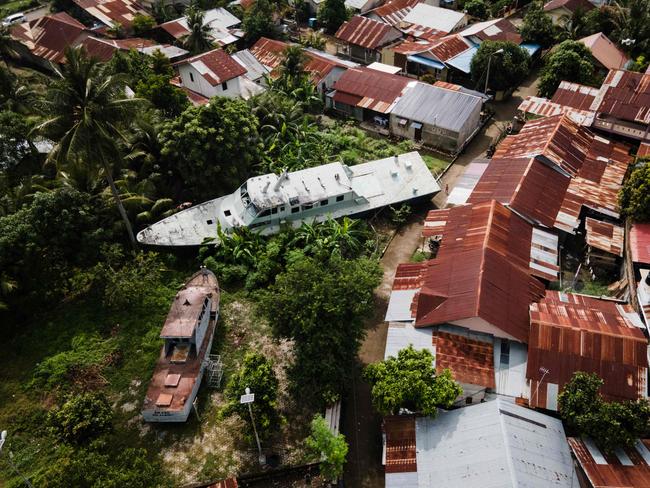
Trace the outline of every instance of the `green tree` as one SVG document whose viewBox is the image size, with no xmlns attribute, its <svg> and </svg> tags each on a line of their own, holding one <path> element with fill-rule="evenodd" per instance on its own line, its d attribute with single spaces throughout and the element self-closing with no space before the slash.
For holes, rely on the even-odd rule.
<svg viewBox="0 0 650 488">
<path fill-rule="evenodd" d="M 247 387 L 255 394 L 255 400 L 251 407 L 259 435 L 263 438 L 268 436 L 278 424 L 280 419 L 277 412 L 278 380 L 274 372 L 272 362 L 260 353 L 249 352 L 245 356 L 241 367 L 229 380 L 224 393 L 229 402 L 224 413 L 236 413 L 243 419 L 249 422 L 250 418 L 247 405 L 240 404 L 240 396 L 244 394 Z M 253 432 L 252 425 L 249 432 Z"/>
<path fill-rule="evenodd" d="M 342 476 L 348 451 L 348 445 L 343 434 L 339 433 L 335 434 L 330 430 L 324 418 L 320 415 L 316 415 L 311 422 L 311 434 L 306 440 L 307 447 L 311 450 L 312 454 L 317 461 L 320 461 L 320 474 L 327 480 L 333 482 Z"/>
<path fill-rule="evenodd" d="M 345 5 L 344 0 L 326 0 L 321 6 L 318 12 L 318 22 L 330 33 L 335 33 L 343 23 L 349 19 L 349 13 Z"/>
<path fill-rule="evenodd" d="M 189 198 L 200 200 L 212 198 L 231 191 L 239 185 L 249 174 L 253 165 L 260 160 L 260 147 L 258 139 L 258 121 L 251 113 L 249 106 L 242 100 L 216 97 L 207 105 L 200 107 L 189 107 L 179 117 L 164 124 L 160 136 L 163 159 L 184 184 Z"/>
<path fill-rule="evenodd" d="M 485 20 L 489 18 L 490 12 L 488 6 L 484 0 L 471 0 L 464 4 L 464 9 L 467 14 L 473 17 L 477 18 L 481 20 Z"/>
<path fill-rule="evenodd" d="M 645 54 L 647 56 L 650 51 L 650 0 L 622 0 L 613 3 L 612 10 L 612 21 L 614 25 L 613 38 L 622 46 L 623 46 L 634 56 Z M 623 44 L 622 40 L 634 40 L 631 44 Z"/>
<path fill-rule="evenodd" d="M 242 25 L 245 35 L 245 41 L 250 44 L 256 42 L 260 37 L 279 38 L 280 34 L 279 30 L 274 21 L 274 13 L 273 8 L 269 0 L 257 0 L 245 13 Z"/>
<path fill-rule="evenodd" d="M 562 42 L 554 52 L 549 56 L 541 73 L 538 89 L 540 96 L 551 98 L 562 81 L 566 81 L 595 86 L 597 83 L 593 62 L 590 50 L 583 44 L 576 41 L 567 40 Z"/>
<path fill-rule="evenodd" d="M 634 221 L 644 222 L 650 220 L 650 164 L 643 162 L 633 170 L 631 174 L 621 189 L 619 196 L 619 202 L 623 215 L 631 217 Z"/>
<path fill-rule="evenodd" d="M 132 23 L 132 27 L 133 31 L 136 36 L 142 36 L 150 33 L 156 25 L 155 19 L 147 15 L 137 13 L 133 18 Z"/>
<path fill-rule="evenodd" d="M 0 25 L 0 59 L 2 59 L 8 68 L 8 59 L 16 58 L 18 55 L 14 47 L 14 42 L 15 42 L 11 36 L 10 27 L 3 24 Z"/>
<path fill-rule="evenodd" d="M 370 383 L 373 404 L 377 411 L 383 415 L 396 415 L 401 407 L 430 416 L 435 416 L 439 407 L 449 408 L 463 391 L 460 385 L 453 380 L 451 372 L 447 369 L 437 375 L 433 363 L 434 358 L 429 350 L 416 350 L 410 347 L 400 350 L 397 357 L 390 357 L 383 361 L 368 365 L 364 372 L 364 378 Z"/>
<path fill-rule="evenodd" d="M 12 111 L 7 110 L 5 111 L 0 111 L 0 138 L 0 171 L 6 172 L 13 172 L 22 163 L 33 163 L 37 161 L 37 152 L 30 137 L 31 125 L 24 117 Z"/>
<path fill-rule="evenodd" d="M 472 80 L 478 84 L 485 83 L 485 78 L 487 74 L 488 63 L 491 56 L 489 79 L 488 86 L 495 90 L 507 90 L 517 87 L 527 74 L 528 72 L 530 57 L 526 50 L 511 42 L 505 41 L 484 41 L 481 45 L 471 61 L 471 72 Z M 494 53 L 502 48 L 503 52 L 496 54 Z"/>
<path fill-rule="evenodd" d="M 48 420 L 53 430 L 57 436 L 68 442 L 84 443 L 109 431 L 112 426 L 112 411 L 107 399 L 103 395 L 95 393 L 84 393 L 70 396 L 61 407 L 53 410 L 48 415 Z"/>
<path fill-rule="evenodd" d="M 108 28 L 106 32 L 111 36 L 118 39 L 122 39 L 126 37 L 126 31 L 122 23 L 116 21 L 115 20 L 109 28 Z"/>
<path fill-rule="evenodd" d="M 364 319 L 372 309 L 374 288 L 380 283 L 381 270 L 376 260 L 363 258 L 352 260 L 346 260 L 333 256 L 327 261 L 296 255 L 287 267 L 286 271 L 278 275 L 274 284 L 265 292 L 260 294 L 260 310 L 266 313 L 275 335 L 295 339 L 295 361 L 289 372 L 292 382 L 305 400 L 316 404 L 331 403 L 339 398 L 356 364 L 357 352 L 364 334 Z"/>
<path fill-rule="evenodd" d="M 555 43 L 557 32 L 550 16 L 544 11 L 541 3 L 533 2 L 529 7 L 523 19 L 523 23 L 519 30 L 523 40 L 527 42 L 539 44 L 543 48 L 547 48 L 551 46 Z"/>
<path fill-rule="evenodd" d="M 629 71 L 633 71 L 643 73 L 648 69 L 649 62 L 644 55 L 639 55 L 634 59 L 632 64 L 628 68 Z"/>
<path fill-rule="evenodd" d="M 186 11 L 186 20 L 188 25 L 189 33 L 181 39 L 184 48 L 188 50 L 193 54 L 198 54 L 213 48 L 213 43 L 211 33 L 211 27 L 205 23 L 205 15 L 204 11 L 200 10 L 196 5 L 192 4 Z"/>
<path fill-rule="evenodd" d="M 60 78 L 50 84 L 44 103 L 47 119 L 36 128 L 39 133 L 55 142 L 55 146 L 47 158 L 61 167 L 77 159 L 85 161 L 87 165 L 96 164 L 102 167 L 132 245 L 136 246 L 135 236 L 113 179 L 113 173 L 122 161 L 120 142 L 125 142 L 124 128 L 128 126 L 134 118 L 141 99 L 127 97 L 125 90 L 125 76 L 110 73 L 106 66 L 98 63 L 96 59 L 88 57 L 82 48 L 66 48 L 66 61 L 61 70 Z"/>
<path fill-rule="evenodd" d="M 152 74 L 152 75 L 138 83 L 136 87 L 136 96 L 150 101 L 152 105 L 160 110 L 165 117 L 175 117 L 181 114 L 189 105 L 189 101 L 184 91 L 170 83 L 171 77 L 167 75 Z"/>
</svg>

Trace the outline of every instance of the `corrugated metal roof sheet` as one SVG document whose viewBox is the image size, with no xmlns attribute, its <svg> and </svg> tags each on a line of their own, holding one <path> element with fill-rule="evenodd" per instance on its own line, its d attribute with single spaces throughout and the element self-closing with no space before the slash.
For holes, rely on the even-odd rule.
<svg viewBox="0 0 650 488">
<path fill-rule="evenodd" d="M 568 442 L 577 460 L 592 486 L 596 488 L 618 488 L 625 487 L 633 488 L 650 486 L 650 439 L 636 440 L 634 447 L 622 449 L 624 456 L 619 451 L 611 454 L 600 451 L 591 440 L 569 437 Z"/>
<path fill-rule="evenodd" d="M 449 207 L 444 209 L 438 209 L 429 211 L 426 217 L 422 231 L 422 236 L 424 237 L 443 236 L 443 232 L 449 218 L 450 211 Z"/>
<path fill-rule="evenodd" d="M 610 70 L 596 98 L 591 106 L 591 110 L 623 120 L 645 124 L 650 123 L 650 74 L 645 74 L 622 70 Z"/>
<path fill-rule="evenodd" d="M 521 44 L 522 39 L 517 29 L 510 20 L 503 18 L 499 18 L 473 24 L 467 28 L 459 32 L 459 35 L 466 37 L 476 37 L 482 41 L 488 40 L 493 41 L 505 41 L 512 42 L 516 44 Z"/>
<path fill-rule="evenodd" d="M 586 220 L 586 241 L 588 245 L 615 255 L 623 256 L 624 242 L 624 231 L 623 227 L 608 222 L 604 222 L 588 217 Z"/>
<path fill-rule="evenodd" d="M 485 159 L 478 159 L 470 163 L 466 168 L 463 174 L 457 180 L 447 199 L 447 205 L 459 205 L 467 203 L 468 199 L 489 165 L 489 160 Z M 425 220 L 425 230 L 427 224 Z"/>
<path fill-rule="evenodd" d="M 625 53 L 618 48 L 610 39 L 601 32 L 599 32 L 583 38 L 577 41 L 588 47 L 595 59 L 607 69 L 622 69 L 630 60 Z"/>
<path fill-rule="evenodd" d="M 641 158 L 645 158 L 650 157 L 650 143 L 642 143 L 641 142 L 637 151 L 637 157 Z"/>
<path fill-rule="evenodd" d="M 417 83 L 409 78 L 382 72 L 363 67 L 350 69 L 343 73 L 334 86 L 336 92 L 334 99 L 350 105 L 354 105 L 383 113 L 389 112 L 393 105 L 405 91 L 410 83 Z M 347 101 L 342 100 L 347 95 Z"/>
<path fill-rule="evenodd" d="M 181 61 L 175 64 L 182 65 L 188 64 L 193 66 L 212 86 L 216 86 L 247 73 L 246 69 L 222 49 L 216 49 Z"/>
<path fill-rule="evenodd" d="M 220 7 L 204 11 L 204 26 L 209 26 L 211 36 L 220 46 L 224 46 L 236 42 L 242 33 L 234 28 L 242 22 L 237 17 L 224 8 Z M 189 30 L 186 17 L 183 17 L 164 23 L 159 26 L 173 37 L 180 40 L 189 33 Z"/>
<path fill-rule="evenodd" d="M 565 8 L 571 12 L 575 12 L 579 9 L 586 11 L 591 10 L 596 7 L 587 0 L 551 0 L 544 5 L 544 11 L 550 11 L 554 10 L 558 8 Z"/>
<path fill-rule="evenodd" d="M 464 13 L 449 9 L 434 6 L 423 3 L 417 3 L 403 19 L 403 24 L 412 24 L 447 33 L 452 32 L 464 24 L 466 20 L 466 16 Z"/>
<path fill-rule="evenodd" d="M 104 62 L 109 61 L 117 50 L 124 50 L 137 49 L 154 46 L 154 42 L 148 39 L 135 38 L 123 39 L 101 39 L 92 37 L 88 37 L 81 43 L 84 47 L 89 55 L 98 59 Z"/>
<path fill-rule="evenodd" d="M 592 103 L 599 91 L 597 88 L 570 82 L 562 81 L 558 87 L 551 100 L 553 102 L 565 106 L 581 110 L 589 111 Z"/>
<path fill-rule="evenodd" d="M 382 21 L 397 28 L 402 20 L 414 6 L 422 0 L 390 0 L 381 6 L 368 12 L 366 15 L 376 15 L 381 18 Z"/>
<path fill-rule="evenodd" d="M 632 261 L 636 263 L 650 264 L 650 223 L 633 223 L 630 232 L 630 242 Z"/>
<path fill-rule="evenodd" d="M 467 127 L 470 132 L 475 128 L 466 126 L 474 119 L 478 124 L 478 118 L 473 116 L 480 112 L 483 102 L 481 98 L 458 91 L 451 90 L 423 83 L 417 83 L 405 93 L 396 104 L 391 113 L 397 116 L 454 132 L 459 132 Z"/>
<path fill-rule="evenodd" d="M 233 54 L 232 58 L 238 62 L 246 69 L 248 78 L 254 81 L 260 79 L 269 74 L 269 70 L 261 63 L 257 59 L 248 49 L 244 49 Z"/>
<path fill-rule="evenodd" d="M 571 120 L 577 124 L 589 127 L 592 125 L 596 113 L 588 110 L 580 110 L 553 102 L 545 98 L 529 96 L 519 105 L 518 110 L 524 113 L 528 113 L 544 117 L 566 114 Z"/>
<path fill-rule="evenodd" d="M 488 388 L 495 388 L 494 359 L 494 351 L 492 342 L 483 341 L 473 337 L 441 331 L 436 331 L 433 335 L 433 342 L 435 349 L 436 372 L 440 373 L 445 369 L 450 369 L 455 380 L 464 384 L 476 385 Z"/>
<path fill-rule="evenodd" d="M 135 15 L 140 15 L 149 16 L 148 12 L 136 1 L 130 0 L 73 0 L 77 5 L 89 14 L 108 26 L 110 26 L 114 23 L 118 23 L 128 29 L 131 25 Z"/>
<path fill-rule="evenodd" d="M 464 40 L 460 35 L 450 35 L 438 40 L 428 51 L 435 56 L 440 61 L 444 62 L 466 51 L 472 47 L 472 45 Z"/>
<path fill-rule="evenodd" d="M 393 39 L 389 35 L 393 28 L 388 24 L 359 16 L 355 16 L 343 24 L 336 33 L 335 36 L 339 40 L 370 49 L 377 49 Z"/>
<path fill-rule="evenodd" d="M 582 295 L 563 293 L 548 290 L 543 300 L 530 306 L 530 335 L 527 370 L 527 376 L 531 381 L 531 394 L 530 405 L 534 407 L 551 408 L 547 401 L 546 390 L 553 384 L 559 392 L 577 370 L 597 374 L 605 381 L 600 391 L 605 398 L 618 400 L 644 398 L 647 376 L 647 341 L 642 331 L 627 316 L 632 310 L 630 306 L 613 301 Z M 540 368 L 547 368 L 549 372 L 545 374 Z"/>
</svg>

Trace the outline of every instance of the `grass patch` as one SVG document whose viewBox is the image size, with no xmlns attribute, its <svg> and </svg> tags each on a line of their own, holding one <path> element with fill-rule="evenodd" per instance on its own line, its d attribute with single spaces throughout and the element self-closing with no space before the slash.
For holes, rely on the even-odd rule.
<svg viewBox="0 0 650 488">
<path fill-rule="evenodd" d="M 4 17 L 9 15 L 27 10 L 31 8 L 37 7 L 41 4 L 38 0 L 12 0 L 6 1 L 0 0 L 0 17 Z"/>
<path fill-rule="evenodd" d="M 427 154 L 422 155 L 424 161 L 428 168 L 429 168 L 436 178 L 440 176 L 440 175 L 449 164 L 450 161 L 439 158 L 439 157 Z"/>
</svg>

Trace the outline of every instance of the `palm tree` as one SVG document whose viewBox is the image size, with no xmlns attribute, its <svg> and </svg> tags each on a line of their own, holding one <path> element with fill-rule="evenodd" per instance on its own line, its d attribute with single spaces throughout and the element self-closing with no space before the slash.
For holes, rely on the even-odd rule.
<svg viewBox="0 0 650 488">
<path fill-rule="evenodd" d="M 50 85 L 44 103 L 44 108 L 48 118 L 34 129 L 56 143 L 47 160 L 53 162 L 61 168 L 78 160 L 83 161 L 87 164 L 96 164 L 101 168 L 110 188 L 132 245 L 135 249 L 136 243 L 131 224 L 123 205 L 112 175 L 122 159 L 120 144 L 126 140 L 122 130 L 134 118 L 136 110 L 143 100 L 135 98 L 128 98 L 125 91 L 126 82 L 123 74 L 112 74 L 106 66 L 87 56 L 83 48 L 67 48 L 65 52 L 66 60 L 58 79 Z"/>
<path fill-rule="evenodd" d="M 17 57 L 18 55 L 14 47 L 15 43 L 10 34 L 10 27 L 0 24 L 0 56 L 4 61 L 6 66 L 8 67 L 7 59 Z"/>
<path fill-rule="evenodd" d="M 186 12 L 186 21 L 190 32 L 182 38 L 183 47 L 188 50 L 193 54 L 199 54 L 212 48 L 213 44 L 211 38 L 211 27 L 204 23 L 204 12 L 194 5 L 190 5 Z"/>
<path fill-rule="evenodd" d="M 647 51 L 650 45 L 650 0 L 622 0 L 614 3 L 612 7 L 613 15 L 613 21 L 615 28 L 613 33 L 615 38 L 622 44 L 633 54 L 641 54 Z"/>
</svg>

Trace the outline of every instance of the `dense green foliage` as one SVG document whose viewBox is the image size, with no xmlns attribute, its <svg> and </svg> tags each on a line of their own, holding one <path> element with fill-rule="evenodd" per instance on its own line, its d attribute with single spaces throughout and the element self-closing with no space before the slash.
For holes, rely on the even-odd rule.
<svg viewBox="0 0 650 488">
<path fill-rule="evenodd" d="M 559 45 L 548 58 L 542 71 L 538 88 L 540 96 L 551 98 L 562 81 L 567 81 L 596 86 L 598 82 L 595 72 L 590 50 L 582 43 L 570 40 L 566 40 Z"/>
<path fill-rule="evenodd" d="M 487 74 L 488 62 L 490 62 L 490 69 L 488 87 L 494 90 L 508 90 L 517 87 L 528 73 L 530 57 L 526 50 L 511 42 L 505 41 L 484 41 L 472 59 L 471 64 L 471 78 L 482 90 Z M 503 52 L 494 54 L 502 48 Z"/>
<path fill-rule="evenodd" d="M 311 434 L 306 440 L 308 447 L 312 450 L 315 461 L 320 461 L 320 473 L 328 480 L 333 482 L 342 476 L 348 451 L 348 445 L 343 434 L 339 433 L 335 434 L 330 430 L 324 418 L 320 415 L 316 415 L 311 423 Z"/>
<path fill-rule="evenodd" d="M 318 23 L 322 26 L 330 33 L 335 33 L 342 24 L 348 19 L 350 15 L 346 8 L 344 0 L 325 0 L 323 4 L 320 7 L 318 13 Z"/>
<path fill-rule="evenodd" d="M 141 36 L 150 34 L 156 25 L 156 20 L 152 17 L 138 13 L 134 15 L 132 22 L 131 28 L 132 28 L 135 36 Z"/>
<path fill-rule="evenodd" d="M 400 350 L 397 357 L 390 357 L 383 361 L 368 365 L 364 372 L 364 377 L 371 385 L 371 392 L 373 404 L 377 411 L 383 415 L 396 415 L 403 408 L 429 416 L 436 416 L 438 407 L 449 408 L 463 391 L 460 385 L 453 380 L 451 373 L 447 368 L 437 375 L 433 363 L 434 358 L 429 350 L 416 350 L 410 347 Z"/>
<path fill-rule="evenodd" d="M 244 15 L 242 26 L 245 33 L 245 40 L 251 44 L 258 40 L 261 37 L 276 38 L 280 37 L 280 32 L 274 21 L 274 16 L 273 7 L 269 0 L 256 0 Z"/>
<path fill-rule="evenodd" d="M 639 55 L 643 55 L 648 56 L 650 52 L 650 0 L 620 0 L 611 7 L 611 22 L 613 25 L 612 37 L 616 41 L 635 57 Z M 623 39 L 633 41 L 626 46 L 622 43 Z"/>
<path fill-rule="evenodd" d="M 542 46 L 542 48 L 547 48 L 554 44 L 558 33 L 553 23 L 551 18 L 543 9 L 543 5 L 538 2 L 533 2 L 529 7 L 523 19 L 523 23 L 519 30 L 522 38 L 525 42 L 536 43 Z"/>
<path fill-rule="evenodd" d="M 639 222 L 650 221 L 650 164 L 643 162 L 634 169 L 621 189 L 619 196 L 619 203 L 623 214 Z"/>
<path fill-rule="evenodd" d="M 464 7 L 467 14 L 480 20 L 486 20 L 490 17 L 490 12 L 488 4 L 483 0 L 471 0 L 466 2 Z"/>
<path fill-rule="evenodd" d="M 224 392 L 226 398 L 229 402 L 225 410 L 225 414 L 236 413 L 248 423 L 251 436 L 253 431 L 250 421 L 248 405 L 240 404 L 240 396 L 245 394 L 246 388 L 250 388 L 251 392 L 255 395 L 255 400 L 251 406 L 258 434 L 262 439 L 266 437 L 276 429 L 280 420 L 277 410 L 278 380 L 273 370 L 273 363 L 260 353 L 250 352 L 244 358 L 242 366 L 235 374 L 231 376 Z"/>
<path fill-rule="evenodd" d="M 191 4 L 186 11 L 185 15 L 188 26 L 189 33 L 182 38 L 183 47 L 188 50 L 193 54 L 198 54 L 210 50 L 213 46 L 213 42 L 211 36 L 211 27 L 205 23 L 205 12 L 196 6 L 196 4 Z"/>
<path fill-rule="evenodd" d="M 631 447 L 638 438 L 647 436 L 650 426 L 650 406 L 646 400 L 618 402 L 606 402 L 598 392 L 604 381 L 595 374 L 589 374 L 582 372 L 576 372 L 558 396 L 558 409 L 563 419 L 567 422 L 568 426 L 582 435 L 588 435 L 605 451 L 610 452 L 619 447 Z"/>
<path fill-rule="evenodd" d="M 328 404 L 338 399 L 345 389 L 356 362 L 356 355 L 364 334 L 363 321 L 372 308 L 373 289 L 380 283 L 381 271 L 376 260 L 365 258 L 346 260 L 334 255 L 330 259 L 322 260 L 297 254 L 284 272 L 278 275 L 274 284 L 264 293 L 260 294 L 260 310 L 266 314 L 275 334 L 280 337 L 292 338 L 295 342 L 295 361 L 289 373 L 296 390 L 305 401 L 317 404 Z"/>
<path fill-rule="evenodd" d="M 109 431 L 112 424 L 112 411 L 107 399 L 102 394 L 88 393 L 70 395 L 60 407 L 49 411 L 48 420 L 51 427 L 57 436 L 68 442 L 85 443 Z"/>
</svg>

